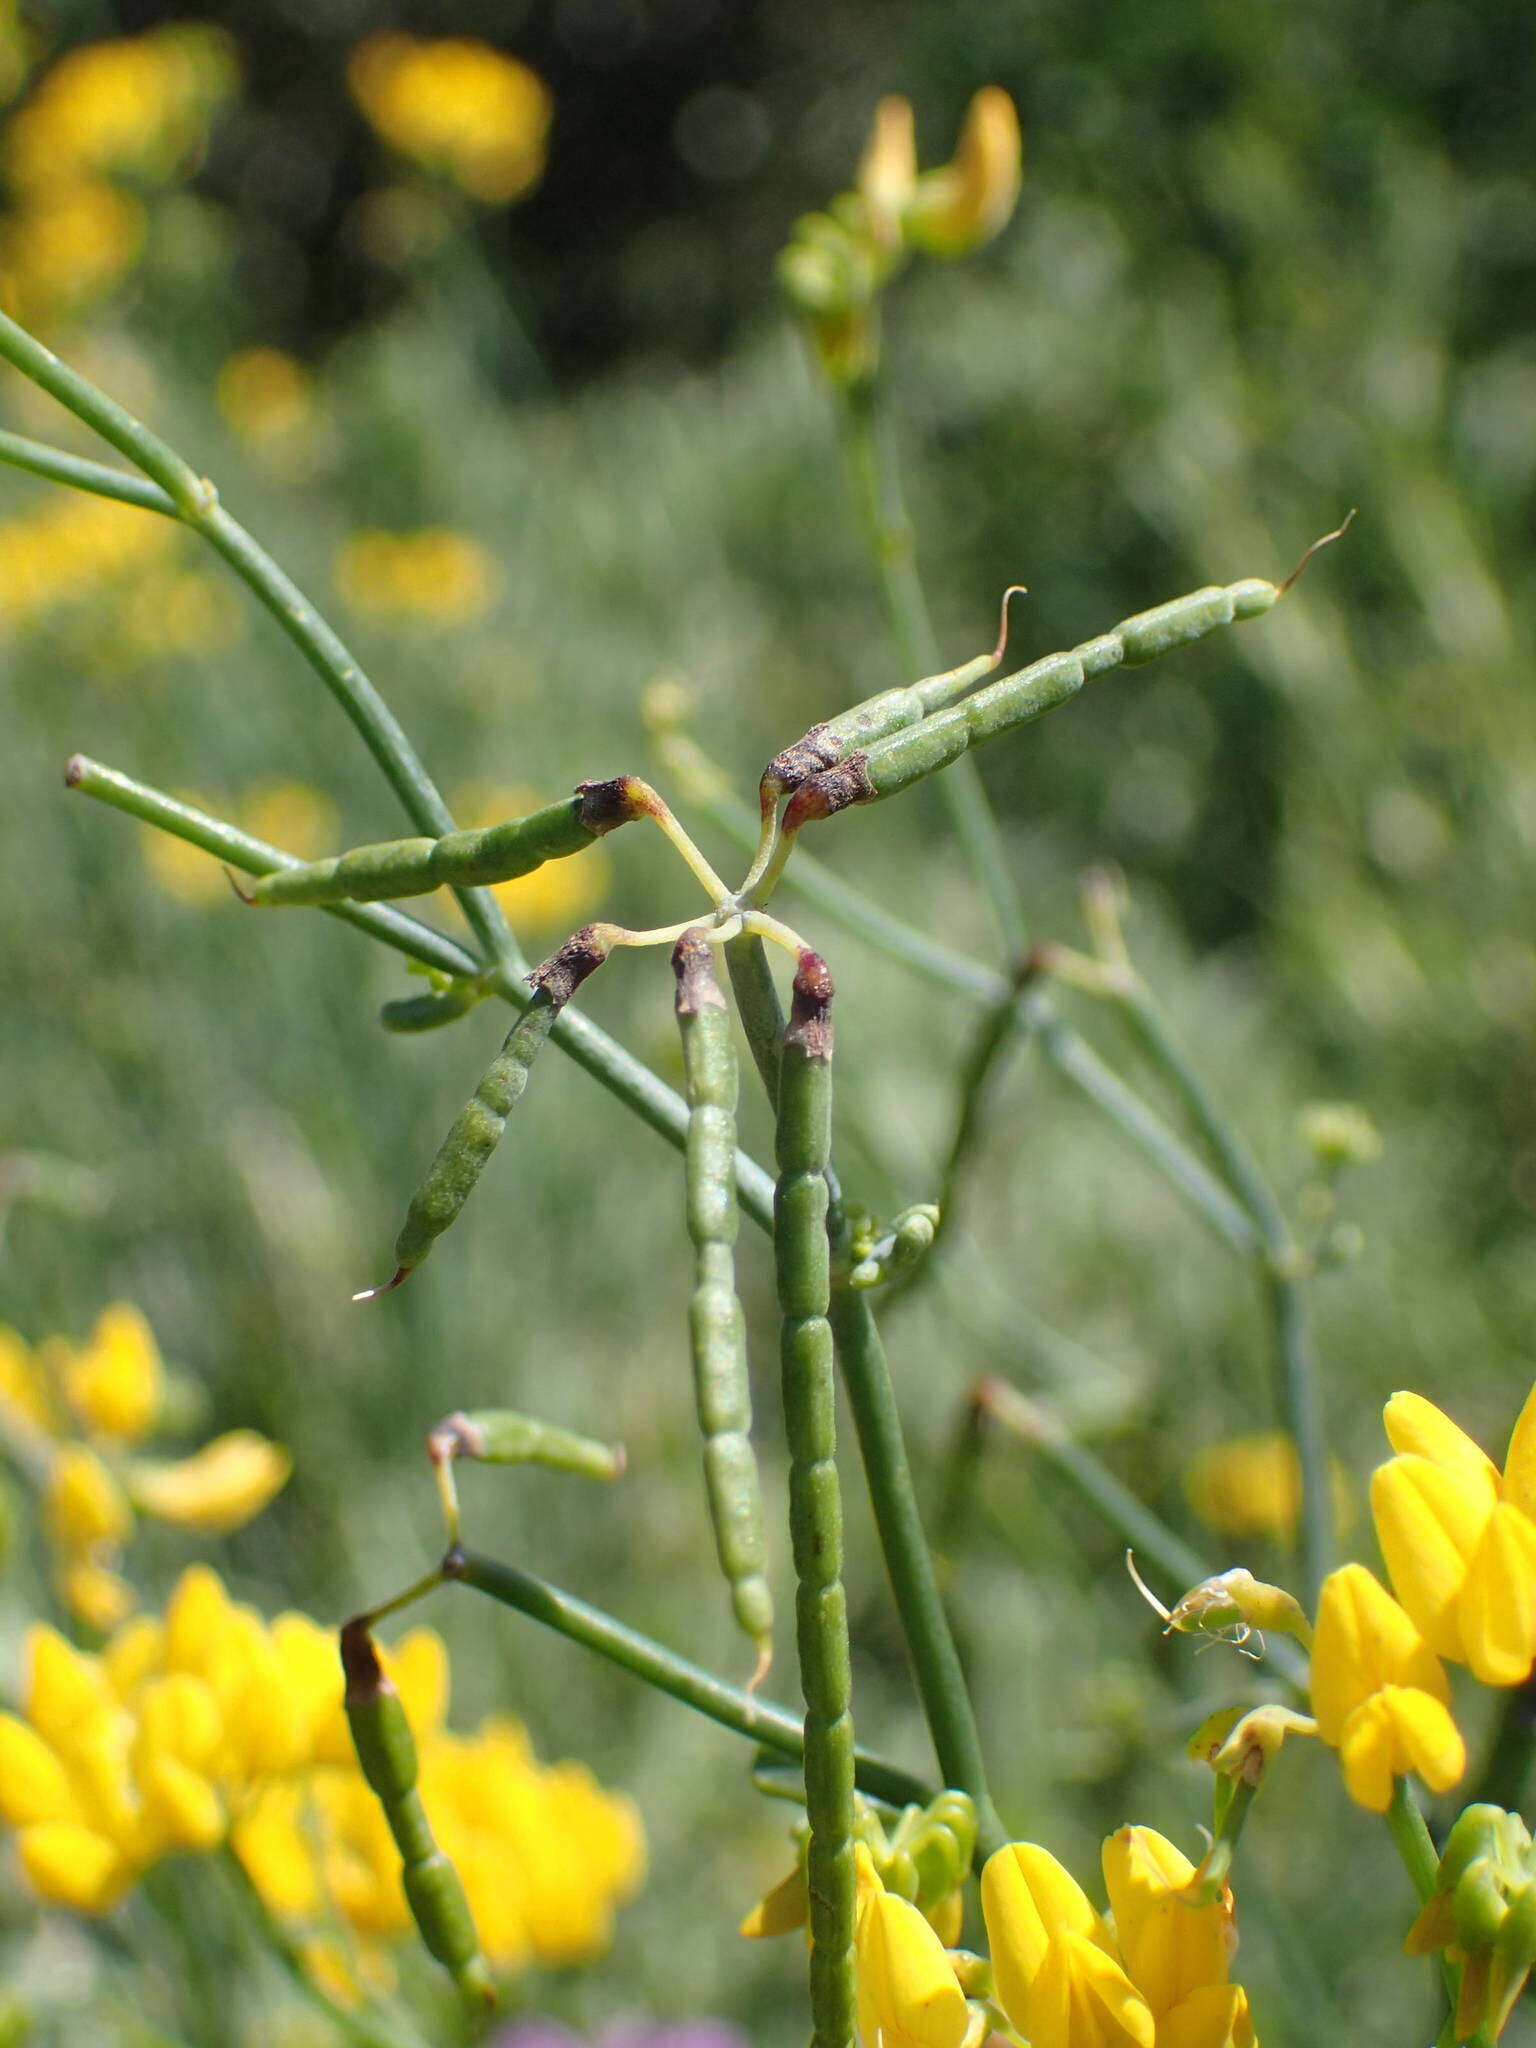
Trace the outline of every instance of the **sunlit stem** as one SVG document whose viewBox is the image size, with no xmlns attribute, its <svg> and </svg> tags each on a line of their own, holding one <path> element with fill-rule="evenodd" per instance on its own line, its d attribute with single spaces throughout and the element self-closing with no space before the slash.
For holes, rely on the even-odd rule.
<svg viewBox="0 0 1536 2048">
<path fill-rule="evenodd" d="M 663 798 L 648 784 L 642 782 L 638 784 L 646 810 L 715 903 L 728 900 L 732 892 L 716 872 Z"/>
<path fill-rule="evenodd" d="M 698 930 L 711 945 L 721 946 L 740 933 L 743 921 L 740 913 L 733 913 L 722 922 L 712 924 L 697 916 L 663 927 L 636 930 L 600 922 L 591 927 L 594 937 L 613 947 L 644 948 L 673 944 L 686 931 Z"/>
<path fill-rule="evenodd" d="M 440 1565 L 392 1598 L 354 1618 L 370 1630 L 379 1622 L 422 1599 L 445 1583 L 447 1575 Z"/>
<path fill-rule="evenodd" d="M 744 899 L 757 889 L 775 858 L 780 844 L 780 821 L 783 806 L 777 801 L 763 810 L 758 841 L 748 872 L 737 894 L 738 900 Z"/>
<path fill-rule="evenodd" d="M 809 949 L 807 941 L 791 927 L 760 910 L 750 908 L 741 914 L 740 929 L 768 940 L 789 952 L 796 960 Z"/>
</svg>

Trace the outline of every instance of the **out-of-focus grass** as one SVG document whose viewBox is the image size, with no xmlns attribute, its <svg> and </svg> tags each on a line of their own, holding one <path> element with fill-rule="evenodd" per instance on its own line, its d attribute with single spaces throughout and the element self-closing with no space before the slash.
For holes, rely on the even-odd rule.
<svg viewBox="0 0 1536 2048">
<path fill-rule="evenodd" d="M 1032 175 L 1011 236 L 970 271 L 913 276 L 891 307 L 898 421 L 945 658 L 983 646 L 1002 584 L 1028 580 L 1013 650 L 1044 652 L 1200 582 L 1282 572 L 1353 502 L 1361 518 L 1273 617 L 1095 692 L 986 760 L 1036 934 L 1076 938 L 1075 873 L 1108 855 L 1132 877 L 1135 949 L 1209 1078 L 1287 1193 L 1306 1175 L 1294 1113 L 1316 1095 L 1361 1099 L 1387 1139 L 1387 1160 L 1349 1187 L 1366 1255 L 1317 1290 L 1331 1433 L 1358 1483 L 1380 1453 L 1379 1400 L 1411 1384 L 1495 1444 L 1530 1381 L 1535 955 L 1528 925 L 1536 748 L 1528 675 L 1534 364 L 1494 287 L 1530 278 L 1511 170 L 1484 157 L 1438 86 L 1378 100 L 1363 74 L 1363 11 L 1327 32 L 1270 11 L 1207 9 L 1128 37 L 1121 9 L 1036 21 L 976 7 L 939 48 L 926 9 L 900 15 L 938 96 L 995 75 L 1024 102 Z M 377 1003 L 409 986 L 399 965 L 325 919 L 174 899 L 151 877 L 135 827 L 65 798 L 60 769 L 75 746 L 228 809 L 274 779 L 324 791 L 345 844 L 402 830 L 382 784 L 317 686 L 244 596 L 187 579 L 218 574 L 186 541 L 121 582 L 12 626 L 6 647 L 5 1144 L 98 1169 L 113 1199 L 93 1220 L 18 1207 L 7 1234 L 3 1314 L 30 1335 L 85 1327 L 106 1298 L 130 1295 L 206 1388 L 217 1424 L 256 1423 L 294 1449 L 293 1485 L 223 1556 L 242 1591 L 331 1617 L 406 1580 L 439 1540 L 420 1435 L 447 1408 L 506 1401 L 629 1442 L 631 1477 L 599 1497 L 542 1476 L 469 1474 L 468 1523 L 478 1545 L 530 1563 L 724 1670 L 743 1665 L 712 1570 L 685 1385 L 686 1246 L 673 1156 L 551 1053 L 463 1222 L 406 1290 L 364 1310 L 347 1293 L 383 1274 L 403 1201 L 502 1028 L 488 1008 L 444 1035 L 400 1041 L 377 1028 Z M 768 323 L 707 374 L 638 362 L 572 398 L 504 409 L 483 373 L 488 342 L 438 275 L 322 366 L 309 474 L 265 468 L 222 425 L 212 395 L 228 313 L 219 248 L 169 226 L 138 303 L 107 310 L 82 340 L 100 373 L 216 478 L 230 504 L 338 617 L 446 787 L 502 779 L 557 795 L 579 777 L 647 767 L 637 699 L 660 672 L 691 680 L 699 735 L 748 790 L 764 757 L 814 717 L 894 679 L 842 501 L 822 403 L 792 335 Z M 893 1320 L 892 1348 L 919 1469 L 932 1469 L 960 1391 L 982 1365 L 1042 1386 L 1142 1492 L 1188 1529 L 1176 1476 L 1193 1447 L 1272 1415 L 1252 1280 L 1023 1052 L 1005 1070 L 958 1259 L 964 1318 L 931 1296 Z M 1203 1697 L 1247 1681 L 1223 1655 L 1155 1648 L 1109 1537 L 1020 1453 L 1000 1453 L 953 1585 L 1006 1816 L 1087 1871 L 1099 1833 L 1131 1817 L 1191 1840 L 1206 1791 L 1180 1750 Z M 734 1944 L 731 1919 L 781 1867 L 780 1812 L 754 1799 L 737 1745 L 462 1594 L 438 1601 L 467 1710 L 503 1703 L 640 1797 L 656 1865 L 607 1962 L 568 1997 L 573 2011 L 730 2009 L 766 2044 L 794 2038 L 786 1952 Z M 1287 1756 L 1245 1841 L 1245 1970 L 1268 2041 L 1396 2038 L 1413 2017 L 1411 1977 L 1391 1964 L 1407 1906 L 1363 1817 L 1341 1814 L 1324 1759 Z M 849 1187 L 879 1206 L 931 1194 L 969 1014 L 807 914 L 842 987 L 840 1141 Z M 495 603 L 464 623 L 350 616 L 331 585 L 338 552 L 356 529 L 435 525 L 470 535 L 495 562 Z M 926 795 L 827 827 L 812 850 L 952 943 L 983 944 L 983 927 Z M 865 1516 L 852 1511 L 860 1729 L 921 1764 L 925 1753 Z M 582 995 L 593 1015 L 675 1075 L 669 982 L 657 959 L 620 957 Z M 613 843 L 613 913 L 642 924 L 689 908 L 689 880 L 638 832 Z M 748 1234 L 743 1261 L 760 1364 L 770 1357 L 765 1249 Z M 759 1399 L 770 1500 L 783 1491 L 769 1371 Z M 1101 1361 L 1053 1368 L 1033 1316 Z M 1068 1011 L 1135 1071 L 1109 1020 L 1072 997 Z M 7 518 L 53 502 L 45 486 L 5 480 Z M 167 305 L 209 309 L 168 348 L 156 330 Z M 8 424 L 44 432 L 36 405 L 7 386 Z M 188 1551 L 165 1536 L 153 1567 L 167 1576 Z"/>
</svg>

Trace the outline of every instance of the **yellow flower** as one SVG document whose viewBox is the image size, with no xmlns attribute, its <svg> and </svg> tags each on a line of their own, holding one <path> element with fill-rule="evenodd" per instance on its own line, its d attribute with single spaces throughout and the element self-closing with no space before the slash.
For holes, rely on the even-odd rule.
<svg viewBox="0 0 1536 2048">
<path fill-rule="evenodd" d="M 1470 1667 L 1485 1684 L 1507 1686 L 1523 1682 L 1536 1659 L 1536 1395 L 1534 1389 L 1514 1427 L 1502 1475 L 1474 1442 L 1431 1403 L 1414 1393 L 1397 1393 L 1383 1415 L 1395 1455 L 1372 1475 L 1371 1501 L 1377 1532 L 1394 1590 L 1435 1653 Z"/>
<path fill-rule="evenodd" d="M 21 1433 L 29 1442 L 36 1437 L 57 1434 L 58 1420 L 50 1377 L 41 1367 L 30 1346 L 12 1329 L 0 1324 L 0 1427 Z"/>
<path fill-rule="evenodd" d="M 337 844 L 338 826 L 336 806 L 328 794 L 314 785 L 291 780 L 277 780 L 253 785 L 240 801 L 239 816 L 246 831 L 304 859 L 319 858 Z"/>
<path fill-rule="evenodd" d="M 79 495 L 51 502 L 35 513 L 0 522 L 0 616 L 10 628 L 27 624 L 58 607 L 89 598 L 101 587 L 142 572 L 145 566 L 175 549 L 178 539 L 175 522 L 146 516 L 136 508 Z"/>
<path fill-rule="evenodd" d="M 612 877 L 611 861 L 599 842 L 573 856 L 552 861 L 517 879 L 494 885 L 494 893 L 516 930 L 523 933 L 565 935 L 589 920 L 607 893 Z M 454 792 L 453 812 L 466 829 L 477 829 L 528 813 L 551 799 L 525 786 L 478 783 L 464 786 Z"/>
<path fill-rule="evenodd" d="M 242 1429 L 215 1438 L 186 1459 L 168 1462 L 137 1461 L 126 1470 L 128 1488 L 136 1506 L 159 1519 L 207 1534 L 222 1535 L 242 1526 L 264 1508 L 289 1477 L 292 1462 L 288 1452 L 252 1430 Z"/>
<path fill-rule="evenodd" d="M 141 1311 L 127 1302 L 116 1302 L 101 1313 L 85 1346 L 67 1358 L 62 1371 L 65 1396 L 82 1425 L 97 1435 L 131 1445 L 147 1434 L 158 1418 L 164 1392 L 163 1366 L 153 1334 Z"/>
<path fill-rule="evenodd" d="M 1381 1813 L 1390 1805 L 1394 1779 L 1414 1771 L 1433 1791 L 1444 1792 L 1458 1782 L 1466 1767 L 1465 1746 L 1449 1712 L 1449 1689 L 1441 1665 L 1408 1615 L 1363 1566 L 1350 1563 L 1331 1574 L 1323 1584 L 1311 1668 L 1312 1704 L 1321 1740 L 1338 1749 L 1346 1786 L 1354 1800 Z"/>
<path fill-rule="evenodd" d="M 1279 1430 L 1254 1433 L 1211 1444 L 1196 1454 L 1185 1468 L 1182 1480 L 1184 1495 L 1194 1513 L 1213 1530 L 1233 1536 L 1266 1536 L 1289 1542 L 1295 1531 L 1301 1503 L 1301 1472 L 1294 1442 L 1288 1434 Z M 1342 1468 L 1335 1463 L 1330 1470 L 1336 1518 L 1344 1525 L 1351 1517 L 1350 1488 Z"/>
<path fill-rule="evenodd" d="M 527 66 L 481 42 L 464 39 L 420 40 L 394 31 L 369 36 L 352 51 L 347 71 L 352 92 L 368 119 L 390 145 L 427 168 L 445 173 L 475 198 L 494 204 L 512 203 L 530 191 L 542 175 L 552 104 L 548 89 Z"/>
<path fill-rule="evenodd" d="M 968 108 L 952 163 L 919 177 L 904 218 L 908 237 L 915 248 L 946 258 L 963 255 L 997 236 L 1012 215 L 1022 181 L 1022 143 L 1015 103 L 1001 87 L 987 85 L 975 94 Z"/>
<path fill-rule="evenodd" d="M 213 113 L 238 84 L 233 42 L 223 31 L 201 24 L 180 24 L 135 37 L 86 43 L 66 53 L 46 72 L 5 133 L 4 167 L 16 185 L 45 185 L 83 172 L 122 171 L 162 178 L 181 172 L 202 153 Z"/>
<path fill-rule="evenodd" d="M 80 1557 L 65 1565 L 60 1575 L 59 1589 L 68 1611 L 100 1635 L 108 1634 L 126 1620 L 138 1602 L 132 1586 L 108 1566 Z"/>
<path fill-rule="evenodd" d="M 225 360 L 216 376 L 215 395 L 221 413 L 241 440 L 261 449 L 293 440 L 307 431 L 314 417 L 314 379 L 305 365 L 288 353 L 269 347 L 255 347 L 236 352 Z"/>
<path fill-rule="evenodd" d="M 82 177 L 52 184 L 27 194 L 21 206 L 0 224 L 0 272 L 17 313 L 43 324 L 75 311 L 111 288 L 139 257 L 148 225 L 142 203 L 136 198 L 96 179 Z"/>
<path fill-rule="evenodd" d="M 68 1553 L 90 1552 L 101 1546 L 119 1546 L 131 1533 L 134 1521 L 127 1499 L 100 1457 L 85 1444 L 65 1444 L 53 1458 L 43 1487 L 43 1522 L 51 1540 Z"/>
<path fill-rule="evenodd" d="M 869 1850 L 862 1842 L 855 1848 L 858 1896 L 855 1940 L 859 2032 L 868 2048 L 960 2048 L 970 2022 L 967 2004 L 940 1938 L 916 1906 L 883 1888 Z"/>
<path fill-rule="evenodd" d="M 335 564 L 335 581 L 344 600 L 356 610 L 384 618 L 450 624 L 469 623 L 485 614 L 495 597 L 496 575 L 491 558 L 475 539 L 444 527 L 401 532 L 366 529 L 353 534 L 342 546 Z"/>
<path fill-rule="evenodd" d="M 1037 2048 L 1252 2048 L 1253 2035 L 1245 1992 L 1228 1981 L 1228 1961 L 1233 1942 L 1230 1894 L 1197 1906 L 1184 1895 L 1196 1870 L 1179 1851 L 1153 1830 L 1128 1826 L 1109 1838 L 1104 1847 L 1104 1871 L 1114 1918 L 1113 1934 L 1076 1882 L 1048 1852 L 1032 1844 L 1013 1844 L 990 1858 L 982 1875 L 982 1897 L 999 2003 L 1012 2024 Z"/>
</svg>

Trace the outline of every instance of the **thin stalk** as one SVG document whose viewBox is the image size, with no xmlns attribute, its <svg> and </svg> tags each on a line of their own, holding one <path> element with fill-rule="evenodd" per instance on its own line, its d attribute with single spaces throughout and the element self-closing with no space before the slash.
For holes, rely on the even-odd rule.
<svg viewBox="0 0 1536 2048">
<path fill-rule="evenodd" d="M 1389 1830 L 1420 1904 L 1425 1904 L 1434 1895 L 1438 1881 L 1439 1857 L 1408 1777 L 1395 1779 L 1393 1793 L 1386 1815 Z M 1458 2001 L 1460 1986 L 1460 1970 L 1440 1951 L 1440 1968 L 1453 2011 Z"/>
<path fill-rule="evenodd" d="M 216 488 L 155 434 L 10 319 L 0 313 L 0 354 L 114 446 L 166 492 L 181 520 L 198 532 L 221 554 L 299 648 L 353 724 L 421 833 L 439 838 L 455 828 L 451 813 L 403 730 L 354 656 L 299 588 L 219 502 Z M 455 892 L 488 958 L 514 973 L 524 964 L 497 902 L 488 890 L 464 888 Z"/>
<path fill-rule="evenodd" d="M 551 1629 L 718 1724 L 798 1762 L 805 1757 L 804 1731 L 800 1717 L 790 1710 L 730 1684 L 586 1602 L 521 1569 L 468 1553 L 451 1553 L 447 1575 Z M 926 1805 L 934 1789 L 905 1768 L 861 1748 L 854 1749 L 856 1782 L 869 1795 L 898 1807 L 914 1802 Z"/>
<path fill-rule="evenodd" d="M 1309 1306 L 1298 1252 L 1279 1206 L 1252 1152 L 1210 1093 L 1161 1008 L 1134 970 L 1113 974 L 1106 985 L 1148 1056 L 1171 1082 L 1225 1180 L 1253 1223 L 1266 1304 L 1274 1333 L 1281 1409 L 1297 1450 L 1302 1483 L 1299 1557 L 1308 1605 L 1314 1605 L 1334 1555 L 1333 1513 L 1321 1392 L 1310 1328 Z"/>
<path fill-rule="evenodd" d="M 945 1786 L 968 1793 L 976 1806 L 979 1852 L 989 1854 L 1010 1840 L 992 1801 L 970 1693 L 937 1582 L 933 1558 L 924 1532 L 888 1364 L 867 1293 L 840 1286 L 833 1288 L 830 1316 L 840 1370 L 857 1434 L 874 1517 L 896 1609 Z"/>
<path fill-rule="evenodd" d="M 846 468 L 850 486 L 873 558 L 890 635 L 905 681 L 912 681 L 939 668 L 937 647 L 915 558 L 914 539 L 876 374 L 860 381 L 842 393 L 841 415 Z M 963 854 L 985 896 L 1003 954 L 1014 959 L 1026 943 L 1023 916 L 994 815 L 975 762 L 965 755 L 939 781 L 940 791 Z"/>
<path fill-rule="evenodd" d="M 726 943 L 724 954 L 739 1017 L 748 1047 L 771 1107 L 777 1107 L 780 1047 L 784 1028 L 783 1011 L 760 936 L 745 931 Z"/>
<path fill-rule="evenodd" d="M 175 500 L 156 483 L 10 432 L 0 430 L 0 462 L 63 485 L 175 519 L 181 517 Z"/>
<path fill-rule="evenodd" d="M 1181 1593 L 1212 1577 L 1212 1568 L 1150 1508 L 1140 1501 L 1090 1448 L 1073 1440 L 1061 1424 L 1029 1397 L 996 1374 L 979 1381 L 970 1398 L 988 1417 L 1002 1426 L 1072 1486 L 1091 1509 L 1132 1550 L 1153 1563 Z M 1267 1643 L 1265 1662 L 1304 1695 L 1307 1687 L 1308 1660 L 1292 1642 L 1277 1640 Z"/>
<path fill-rule="evenodd" d="M 261 874 L 298 864 L 295 857 L 151 786 L 77 754 L 66 771 L 70 786 L 188 841 L 245 872 Z M 556 1022 L 551 1038 L 575 1061 L 678 1151 L 686 1149 L 688 1109 L 680 1096 L 584 1014 L 567 1008 Z M 480 961 L 452 940 L 402 912 L 385 905 L 336 904 L 320 908 L 423 963 L 455 976 L 472 977 L 480 973 Z M 765 1232 L 772 1229 L 772 1181 L 755 1161 L 737 1152 L 737 1186 L 742 1208 Z M 521 1012 L 532 1001 L 532 993 L 515 974 L 500 970 L 490 985 L 496 994 Z"/>
</svg>

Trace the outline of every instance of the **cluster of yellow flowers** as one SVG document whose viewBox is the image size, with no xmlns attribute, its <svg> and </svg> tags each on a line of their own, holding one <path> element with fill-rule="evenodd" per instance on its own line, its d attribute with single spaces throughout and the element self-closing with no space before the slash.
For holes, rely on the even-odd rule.
<svg viewBox="0 0 1536 2048">
<path fill-rule="evenodd" d="M 46 1626 L 29 1631 L 20 1714 L 0 1714 L 0 1817 L 16 1829 L 21 1868 L 41 1898 L 92 1915 L 109 1911 L 154 1861 L 173 1850 L 206 1854 L 228 1844 L 270 1910 L 303 1947 L 324 1986 L 346 1997 L 391 1978 L 387 1941 L 411 1928 L 388 1827 L 354 1760 L 342 1706 L 342 1678 L 335 1638 L 303 1613 L 284 1613 L 270 1623 L 230 1597 L 214 1571 L 198 1565 L 183 1575 L 162 1617 L 136 1616 L 112 1636 L 99 1656 L 83 1654 Z M 501 1968 L 583 1960 L 608 1940 L 612 1910 L 643 1876 L 644 1838 L 631 1802 L 603 1790 L 578 1764 L 539 1765 L 519 1724 L 496 1717 L 470 1737 L 447 1731 L 448 1664 L 440 1638 L 417 1629 L 385 1660 L 418 1734 L 422 1792 L 438 1838 L 463 1877 L 488 1958 Z"/>
<path fill-rule="evenodd" d="M 47 322 L 75 312 L 108 289 L 135 262 L 144 238 L 147 216 L 133 185 L 164 182 L 192 170 L 204 152 L 213 119 L 238 82 L 232 43 L 223 30 L 185 22 L 127 38 L 90 43 L 68 52 L 44 72 L 0 139 L 0 164 L 12 194 L 12 206 L 0 227 L 0 270 L 8 298 L 23 320 Z"/>
<path fill-rule="evenodd" d="M 485 614 L 494 600 L 497 580 L 494 565 L 487 551 L 470 536 L 440 526 L 408 531 L 359 530 L 342 543 L 335 565 L 335 582 L 344 600 L 356 610 L 389 620 L 425 622 L 438 625 L 469 623 Z"/>
<path fill-rule="evenodd" d="M 79 1620 L 103 1633 L 125 1620 L 137 1598 L 119 1570 L 137 1512 L 204 1534 L 227 1533 L 258 1513 L 286 1481 L 290 1468 L 288 1453 L 250 1429 L 225 1433 L 185 1459 L 159 1460 L 136 1455 L 139 1446 L 165 1421 L 166 1381 L 158 1347 L 144 1317 L 129 1303 L 116 1303 L 102 1313 L 84 1345 L 54 1336 L 31 1348 L 13 1331 L 0 1326 L 0 1441 L 40 1488 L 44 1526 L 55 1554 L 60 1598 Z"/>
<path fill-rule="evenodd" d="M 1247 1993 L 1228 1976 L 1235 1939 L 1231 1894 L 1224 1887 L 1202 1899 L 1198 1872 L 1173 1844 L 1148 1827 L 1124 1827 L 1104 1842 L 1103 1870 L 1111 1917 L 1099 1913 L 1067 1870 L 1041 1846 L 1011 1843 L 987 1860 L 980 1889 L 992 1964 L 948 1949 L 918 1908 L 881 1885 L 868 1851 L 859 1847 L 856 1940 L 859 2029 L 867 2048 L 958 2048 L 1000 2017 L 1034 2048 L 1254 2048 Z"/>
<path fill-rule="evenodd" d="M 348 74 L 352 93 L 372 125 L 393 148 L 428 169 L 445 174 L 477 200 L 503 205 L 522 198 L 536 185 L 544 166 L 552 103 L 547 87 L 527 66 L 481 42 L 465 39 L 420 40 L 399 32 L 384 32 L 365 39 L 350 55 Z"/>
</svg>

